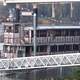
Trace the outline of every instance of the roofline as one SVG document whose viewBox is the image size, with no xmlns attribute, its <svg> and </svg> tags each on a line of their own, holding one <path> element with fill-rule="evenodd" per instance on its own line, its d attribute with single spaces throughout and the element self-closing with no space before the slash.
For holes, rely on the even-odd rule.
<svg viewBox="0 0 80 80">
<path fill-rule="evenodd" d="M 38 25 L 37 30 L 41 30 L 50 29 L 80 29 L 80 26 L 39 26 Z M 33 27 L 25 27 L 25 30 L 30 30 L 28 29 L 33 30 Z"/>
<path fill-rule="evenodd" d="M 80 0 L 1 0 L 5 3 L 36 3 L 45 2 L 43 3 L 48 2 L 48 3 L 51 2 L 49 3 L 54 2 L 68 2 L 66 1 L 71 2 L 75 1 L 75 2 Z"/>
</svg>

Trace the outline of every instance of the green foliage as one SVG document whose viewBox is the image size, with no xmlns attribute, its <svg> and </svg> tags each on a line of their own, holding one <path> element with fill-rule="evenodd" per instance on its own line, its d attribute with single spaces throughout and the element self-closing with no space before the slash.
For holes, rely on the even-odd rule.
<svg viewBox="0 0 80 80">
<path fill-rule="evenodd" d="M 80 80 L 80 67 L 76 67 L 73 72 L 73 78 L 77 80 Z"/>
<path fill-rule="evenodd" d="M 62 80 L 80 80 L 80 67 L 75 67 L 74 69 L 73 67 L 72 75 L 71 75 L 64 77 L 64 79 Z"/>
</svg>

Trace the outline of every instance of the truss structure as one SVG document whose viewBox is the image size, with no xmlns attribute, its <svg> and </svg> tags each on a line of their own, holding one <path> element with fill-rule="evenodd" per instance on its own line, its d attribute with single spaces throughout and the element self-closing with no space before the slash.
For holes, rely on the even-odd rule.
<svg viewBox="0 0 80 80">
<path fill-rule="evenodd" d="M 17 70 L 28 69 L 43 68 L 55 67 L 59 67 L 74 66 L 79 66 L 80 64 L 80 53 L 69 53 L 71 54 L 66 54 L 52 55 L 37 56 L 32 57 L 34 56 L 30 57 L 26 57 L 18 58 L 4 59 L 0 59 L 0 70 Z"/>
</svg>

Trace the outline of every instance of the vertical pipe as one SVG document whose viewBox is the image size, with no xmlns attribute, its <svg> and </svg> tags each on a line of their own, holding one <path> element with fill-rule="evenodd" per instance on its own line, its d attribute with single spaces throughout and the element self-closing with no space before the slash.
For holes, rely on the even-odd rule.
<svg viewBox="0 0 80 80">
<path fill-rule="evenodd" d="M 73 15 L 73 6 L 72 1 L 70 4 L 71 8 L 70 16 L 72 19 Z"/>
<path fill-rule="evenodd" d="M 37 22 L 37 5 L 35 4 L 33 4 L 33 24 L 34 32 L 33 30 L 34 34 L 34 38 L 33 47 L 34 52 L 33 56 L 37 55 L 36 54 L 36 47 L 37 49 L 36 44 L 36 34 Z M 34 70 L 33 76 L 33 80 L 36 80 L 36 71 Z"/>
<path fill-rule="evenodd" d="M 33 44 L 34 46 L 33 45 L 34 49 L 34 57 L 36 54 L 36 34 L 37 22 L 37 9 L 38 8 L 34 7 L 33 14 L 33 22 L 34 34 L 34 40 Z M 35 5 L 34 4 L 34 6 L 35 6 Z"/>
<path fill-rule="evenodd" d="M 52 18 L 55 18 L 55 12 L 54 3 L 52 3 Z"/>
<path fill-rule="evenodd" d="M 36 54 L 36 13 L 34 13 L 33 16 L 33 21 L 34 33 L 34 57 Z"/>
</svg>

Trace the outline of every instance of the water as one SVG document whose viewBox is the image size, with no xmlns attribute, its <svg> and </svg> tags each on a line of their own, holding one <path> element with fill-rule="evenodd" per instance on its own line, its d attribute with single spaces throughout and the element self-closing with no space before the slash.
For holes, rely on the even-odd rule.
<svg viewBox="0 0 80 80">
<path fill-rule="evenodd" d="M 7 72 L 12 74 L 9 74 L 5 76 L 6 75 L 1 75 L 0 78 L 0 80 L 57 80 L 59 78 L 63 78 L 63 76 L 71 74 L 70 71 L 71 73 L 70 69 L 71 70 L 70 68 L 62 68 L 64 69 L 56 68 L 52 68 L 48 69 L 43 69 L 31 70 L 17 71 Z M 60 71 L 61 70 L 63 71 Z M 67 71 L 67 72 L 66 73 L 66 71 Z M 68 73 L 68 71 L 69 71 L 69 72 Z"/>
<path fill-rule="evenodd" d="M 2 75 L 1 77 L 0 75 L 0 80 L 54 80 L 54 76 L 55 72 L 54 70 L 49 70 L 44 69 L 40 70 L 31 70 L 25 71 L 13 72 L 13 74 L 9 74 L 6 76 Z"/>
</svg>

